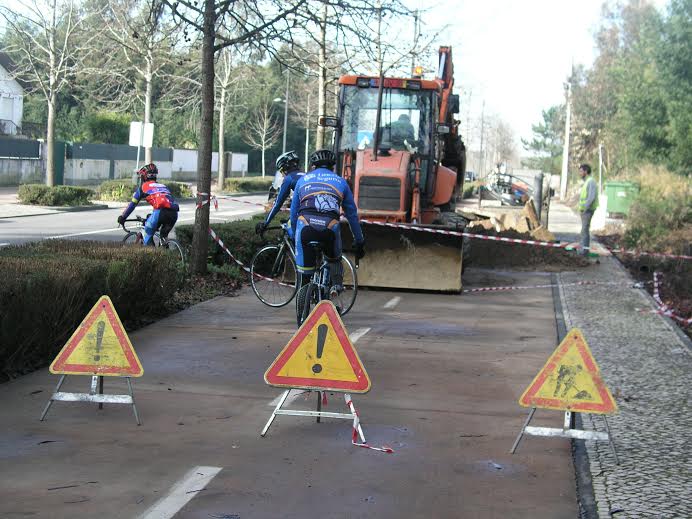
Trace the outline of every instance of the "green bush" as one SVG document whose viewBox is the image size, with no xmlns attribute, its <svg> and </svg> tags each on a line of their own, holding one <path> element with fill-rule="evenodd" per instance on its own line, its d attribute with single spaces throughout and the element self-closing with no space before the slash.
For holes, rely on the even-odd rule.
<svg viewBox="0 0 692 519">
<path fill-rule="evenodd" d="M 5 279 L 0 286 L 0 370 L 7 378 L 49 364 L 101 295 L 109 295 L 121 319 L 125 324 L 164 314 L 167 310 L 165 304 L 182 284 L 178 261 L 165 251 L 155 248 L 124 246 L 119 243 L 47 240 L 36 244 L 0 248 L 0 268 Z"/>
<path fill-rule="evenodd" d="M 627 221 L 624 240 L 627 247 L 633 247 L 651 251 L 685 253 L 684 250 L 689 244 L 685 242 L 675 243 L 679 240 L 672 239 L 679 231 L 692 225 L 692 186 L 687 178 L 678 176 L 659 169 L 655 170 L 644 170 L 639 177 L 641 188 L 638 198 L 633 202 Z"/>
<path fill-rule="evenodd" d="M 477 189 L 478 185 L 476 182 L 471 182 L 469 183 L 465 183 L 463 188 L 462 197 L 463 199 L 467 199 L 472 197 L 475 190 Z"/>
<path fill-rule="evenodd" d="M 213 225 L 213 229 L 225 245 L 238 260 L 249 266 L 253 256 L 257 250 L 268 242 L 275 243 L 280 235 L 278 231 L 271 231 L 265 234 L 263 239 L 255 233 L 255 224 L 264 219 L 264 215 L 257 215 L 249 220 L 243 220 Z M 209 262 L 219 266 L 228 263 L 235 264 L 216 242 L 209 237 Z M 184 248 L 188 248 L 192 242 L 193 230 L 193 225 L 180 225 L 176 228 L 176 237 Z"/>
<path fill-rule="evenodd" d="M 129 202 L 137 186 L 128 179 L 121 179 L 117 180 L 109 180 L 102 183 L 98 188 L 98 195 L 100 200 L 109 201 Z M 189 186 L 184 183 L 169 181 L 162 179 L 161 182 L 165 184 L 175 199 L 192 198 L 192 192 Z"/>
<path fill-rule="evenodd" d="M 77 206 L 90 204 L 90 199 L 94 197 L 94 191 L 85 187 L 69 186 L 60 185 L 51 187 L 41 184 L 27 184 L 19 186 L 18 197 L 20 202 L 24 204 L 50 206 Z"/>
<path fill-rule="evenodd" d="M 99 143 L 120 144 L 124 144 L 128 142 L 130 121 L 131 117 L 127 114 L 108 111 L 99 111 L 88 116 L 86 122 L 89 142 Z"/>
<path fill-rule="evenodd" d="M 259 191 L 264 192 L 268 191 L 273 182 L 273 177 L 255 178 L 257 177 L 244 177 L 242 178 L 226 178 L 224 184 L 224 191 L 231 192 L 254 192 Z"/>
</svg>

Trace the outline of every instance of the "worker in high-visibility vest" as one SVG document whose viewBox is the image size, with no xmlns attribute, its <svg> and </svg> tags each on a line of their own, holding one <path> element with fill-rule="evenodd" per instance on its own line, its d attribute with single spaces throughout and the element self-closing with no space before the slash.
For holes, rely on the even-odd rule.
<svg viewBox="0 0 692 519">
<path fill-rule="evenodd" d="M 585 256 L 589 254 L 590 248 L 590 226 L 593 215 L 598 206 L 598 192 L 596 182 L 591 176 L 591 165 L 582 163 L 579 167 L 579 173 L 583 183 L 581 189 L 579 203 L 579 210 L 581 218 L 581 254 Z"/>
</svg>

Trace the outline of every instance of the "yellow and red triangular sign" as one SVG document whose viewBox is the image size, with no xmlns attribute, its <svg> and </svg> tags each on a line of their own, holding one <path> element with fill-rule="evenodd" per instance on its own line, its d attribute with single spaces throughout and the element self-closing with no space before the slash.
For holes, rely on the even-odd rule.
<svg viewBox="0 0 692 519">
<path fill-rule="evenodd" d="M 609 414 L 617 412 L 617 406 L 610 392 L 600 376 L 600 371 L 581 331 L 576 328 L 570 330 L 518 401 L 522 406 L 599 414 Z"/>
<path fill-rule="evenodd" d="M 102 296 L 90 311 L 54 360 L 50 366 L 50 372 L 56 374 L 68 374 L 140 377 L 143 373 L 143 369 L 110 298 L 106 296 Z"/>
<path fill-rule="evenodd" d="M 329 301 L 322 301 L 315 308 L 266 372 L 264 376 L 266 383 L 273 386 L 359 393 L 367 393 L 370 389 L 371 383 L 363 365 L 333 304 Z"/>
</svg>

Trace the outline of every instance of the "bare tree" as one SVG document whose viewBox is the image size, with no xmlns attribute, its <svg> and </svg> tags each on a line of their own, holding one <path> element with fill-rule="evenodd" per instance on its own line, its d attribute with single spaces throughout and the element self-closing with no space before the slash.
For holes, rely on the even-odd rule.
<svg viewBox="0 0 692 519">
<path fill-rule="evenodd" d="M 270 148 L 278 142 L 282 130 L 273 112 L 271 104 L 267 103 L 263 103 L 253 114 L 248 121 L 246 128 L 243 134 L 243 140 L 254 149 L 261 150 L 262 160 L 262 177 L 266 176 L 266 150 Z"/>
<path fill-rule="evenodd" d="M 40 92 L 46 101 L 48 109 L 46 142 L 47 146 L 46 169 L 46 182 L 50 187 L 55 184 L 54 146 L 55 142 L 55 119 L 59 94 L 75 75 L 88 51 L 89 39 L 77 43 L 77 38 L 83 23 L 75 0 L 17 0 L 11 8 L 0 4 L 0 14 L 5 20 L 11 33 L 11 44 L 4 50 L 14 58 L 17 67 L 13 74 L 31 86 L 30 91 Z"/>
<path fill-rule="evenodd" d="M 166 68 L 170 68 L 175 58 L 174 50 L 178 42 L 180 32 L 170 20 L 166 21 L 163 6 L 159 0 L 108 0 L 106 6 L 101 12 L 101 20 L 105 29 L 103 33 L 108 41 L 95 66 L 86 71 L 97 75 L 99 79 L 96 83 L 101 99 L 116 104 L 125 109 L 133 109 L 137 105 L 144 108 L 144 123 L 152 122 L 152 107 L 155 83 L 166 76 Z M 146 147 L 145 152 L 145 163 L 152 162 L 151 147 Z"/>
<path fill-rule="evenodd" d="M 261 47 L 268 47 L 291 40 L 292 16 L 307 0 L 230 1 L 226 0 L 162 0 L 172 11 L 175 18 L 181 21 L 189 31 L 197 31 L 201 37 L 201 96 L 202 100 L 198 160 L 198 196 L 205 197 L 211 190 L 211 165 L 215 98 L 214 91 L 215 74 L 214 61 L 215 53 L 226 47 L 231 47 L 250 42 Z M 207 236 L 209 227 L 209 204 L 201 204 L 196 212 L 190 261 L 192 273 L 205 273 L 208 244 Z"/>
</svg>

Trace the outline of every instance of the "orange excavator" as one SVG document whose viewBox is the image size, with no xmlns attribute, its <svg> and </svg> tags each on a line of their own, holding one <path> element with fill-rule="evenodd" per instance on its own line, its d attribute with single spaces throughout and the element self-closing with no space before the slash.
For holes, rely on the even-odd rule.
<svg viewBox="0 0 692 519">
<path fill-rule="evenodd" d="M 349 75 L 340 78 L 339 107 L 336 118 L 323 118 L 322 123 L 335 128 L 334 145 L 339 173 L 349 182 L 355 197 L 361 219 L 371 223 L 363 223 L 367 244 L 367 256 L 360 262 L 359 285 L 455 292 L 461 291 L 461 277 L 465 247 L 460 237 L 422 232 L 426 229 L 462 230 L 468 221 L 454 211 L 462 193 L 465 168 L 465 149 L 454 115 L 459 112 L 459 95 L 453 93 L 454 79 L 451 47 L 440 47 L 439 64 L 436 79 L 423 79 L 420 75 L 409 78 L 396 78 Z M 384 227 L 377 222 L 408 224 L 412 229 Z M 342 232 L 346 242 L 351 232 Z"/>
</svg>

